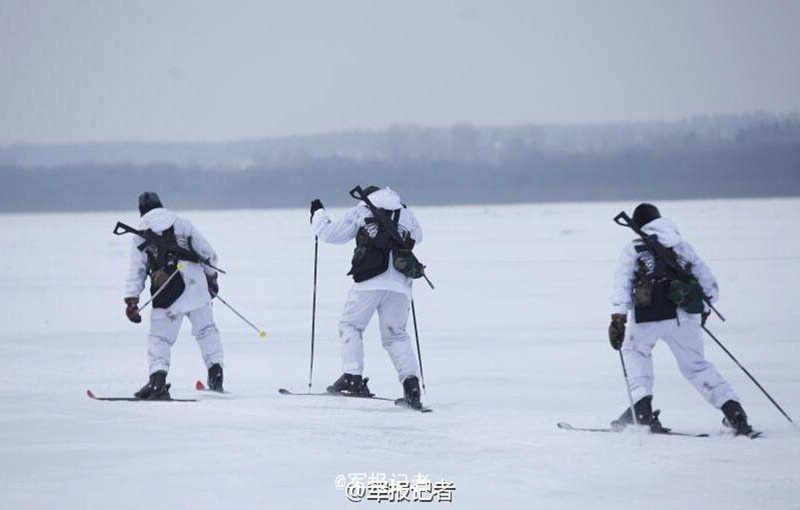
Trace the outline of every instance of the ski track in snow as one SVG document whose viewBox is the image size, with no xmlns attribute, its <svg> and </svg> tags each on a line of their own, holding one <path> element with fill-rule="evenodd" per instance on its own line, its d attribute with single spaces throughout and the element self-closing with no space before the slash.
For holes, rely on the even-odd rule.
<svg viewBox="0 0 800 510">
<path fill-rule="evenodd" d="M 222 306 L 213 307 L 226 350 L 226 387 L 234 394 L 222 399 L 194 391 L 194 382 L 206 374 L 187 321 L 174 348 L 170 378 L 173 397 L 199 398 L 200 402 L 167 404 L 96 402 L 85 397 L 87 387 L 100 396 L 128 396 L 146 381 L 145 348 L 146 322 L 137 326 L 124 319 L 122 293 L 130 240 L 110 234 L 116 220 L 138 224 L 133 206 L 130 213 L 7 215 L 0 217 L 0 358 L 4 364 L 0 395 L 0 491 L 3 508 L 353 508 L 333 483 L 337 475 L 350 473 L 423 474 L 455 482 L 455 508 L 800 508 L 800 436 L 709 339 L 705 352 L 739 394 L 754 426 L 767 436 L 755 441 L 721 435 L 721 413 L 709 407 L 681 376 L 666 345 L 656 346 L 656 404 L 666 425 L 682 431 L 712 433 L 709 439 L 647 436 L 580 433 L 556 429 L 562 419 L 576 426 L 606 426 L 627 404 L 617 356 L 606 339 L 611 279 L 617 256 L 631 234 L 610 220 L 631 202 L 430 208 L 415 209 L 426 233 L 418 252 L 437 288 L 415 287 L 430 414 L 410 412 L 386 402 L 281 396 L 277 389 L 307 390 L 313 241 L 306 210 L 185 212 L 220 253 L 221 295 L 268 333 L 262 340 Z M 800 349 L 798 345 L 800 286 L 800 199 L 658 203 L 719 276 L 726 324 L 713 320 L 709 326 L 794 417 L 800 419 Z M 346 276 L 352 246 L 320 245 L 315 388 L 319 392 L 339 375 L 337 321 L 350 283 Z M 366 333 L 367 374 L 371 389 L 380 396 L 399 397 L 402 391 L 372 323 Z"/>
</svg>

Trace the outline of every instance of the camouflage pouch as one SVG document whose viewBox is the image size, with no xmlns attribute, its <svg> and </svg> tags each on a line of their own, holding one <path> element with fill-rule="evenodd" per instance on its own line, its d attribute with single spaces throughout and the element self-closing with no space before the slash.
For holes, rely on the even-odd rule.
<svg viewBox="0 0 800 510">
<path fill-rule="evenodd" d="M 677 278 L 670 280 L 668 298 L 678 306 L 687 312 L 694 314 L 703 312 L 705 308 L 704 304 L 702 288 L 696 280 L 685 281 Z"/>
<path fill-rule="evenodd" d="M 654 283 L 652 279 L 648 277 L 646 265 L 640 260 L 638 262 L 639 267 L 637 273 L 634 288 L 634 294 L 635 306 L 638 308 L 647 308 L 651 306 L 653 302 L 654 287 Z"/>
<path fill-rule="evenodd" d="M 410 249 L 397 249 L 393 251 L 393 267 L 399 272 L 410 278 L 414 279 L 423 278 L 425 266 L 419 262 L 419 261 Z"/>
</svg>

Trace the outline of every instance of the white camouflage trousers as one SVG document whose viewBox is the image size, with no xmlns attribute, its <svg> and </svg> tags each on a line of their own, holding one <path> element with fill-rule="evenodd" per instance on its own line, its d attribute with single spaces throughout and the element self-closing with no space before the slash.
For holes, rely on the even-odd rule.
<svg viewBox="0 0 800 510">
<path fill-rule="evenodd" d="M 672 351 L 682 374 L 710 404 L 719 409 L 728 400 L 739 400 L 729 383 L 719 374 L 713 365 L 705 359 L 703 334 L 697 317 L 682 316 L 680 322 L 674 319 L 640 324 L 632 323 L 628 329 L 628 335 L 623 343 L 622 351 L 629 377 L 629 382 L 634 402 L 653 393 L 654 374 L 653 370 L 652 351 L 657 341 L 662 338 Z"/>
<path fill-rule="evenodd" d="M 182 314 L 154 317 L 151 313 L 150 330 L 147 343 L 147 351 L 150 374 L 160 370 L 168 371 L 170 366 L 171 347 L 175 343 L 185 315 L 192 324 L 192 333 L 199 345 L 204 362 L 207 368 L 216 363 L 223 364 L 223 350 L 219 332 L 213 320 L 212 308 L 210 304 Z"/>
<path fill-rule="evenodd" d="M 362 336 L 374 313 L 378 313 L 382 344 L 388 353 L 397 372 L 400 382 L 411 376 L 417 376 L 417 363 L 411 341 L 406 329 L 410 306 L 410 301 L 406 295 L 398 292 L 379 290 L 357 291 L 351 290 L 348 295 L 343 314 L 339 324 L 339 332 L 341 348 L 342 372 L 355 375 L 363 375 L 364 363 L 364 353 Z"/>
</svg>

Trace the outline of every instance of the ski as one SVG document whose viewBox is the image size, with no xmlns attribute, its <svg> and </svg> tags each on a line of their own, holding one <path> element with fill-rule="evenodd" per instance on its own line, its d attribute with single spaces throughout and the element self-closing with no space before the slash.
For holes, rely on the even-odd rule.
<svg viewBox="0 0 800 510">
<path fill-rule="evenodd" d="M 727 421 L 727 419 L 723 419 L 723 426 L 725 426 L 727 430 L 735 436 L 739 436 L 741 435 L 747 437 L 751 439 L 756 439 L 763 436 L 763 432 L 759 431 L 752 430 L 746 434 L 738 433 L 735 428 L 730 425 Z"/>
<path fill-rule="evenodd" d="M 332 397 L 349 398 L 367 400 L 378 400 L 395 402 L 397 399 L 392 398 L 373 396 L 371 397 L 338 393 L 320 392 L 310 393 L 302 393 L 294 392 L 280 387 L 279 393 L 283 395 L 294 396 L 325 396 Z"/>
<path fill-rule="evenodd" d="M 201 380 L 197 380 L 195 384 L 195 389 L 198 391 L 207 392 L 211 394 L 224 395 L 229 395 L 232 393 L 228 391 L 223 391 L 221 392 L 209 389 Z"/>
<path fill-rule="evenodd" d="M 406 408 L 410 410 L 417 411 L 424 413 L 428 413 L 433 411 L 433 409 L 424 406 L 419 409 L 414 408 L 410 406 L 405 398 L 399 398 L 395 400 L 395 405 Z"/>
<path fill-rule="evenodd" d="M 136 401 L 147 402 L 196 402 L 196 399 L 181 399 L 177 398 L 161 399 L 151 400 L 153 399 L 145 399 L 134 397 L 99 397 L 95 395 L 91 389 L 87 389 L 86 393 L 88 397 L 94 400 L 103 401 L 119 401 L 132 402 Z"/>
<path fill-rule="evenodd" d="M 404 398 L 391 398 L 374 396 L 370 397 L 337 393 L 322 392 L 304 393 L 293 392 L 284 388 L 280 388 L 279 393 L 283 395 L 292 396 L 306 396 L 329 397 L 349 398 L 367 400 L 372 400 L 389 401 L 395 403 L 396 406 L 403 407 L 408 409 L 425 413 L 432 412 L 432 409 L 425 407 L 421 409 L 414 409 L 409 406 Z"/>
<path fill-rule="evenodd" d="M 578 427 L 574 427 L 568 423 L 564 422 L 558 422 L 557 425 L 559 429 L 571 431 L 593 432 L 616 433 L 622 432 L 621 431 L 610 428 L 600 428 Z M 698 434 L 669 431 L 667 432 L 648 432 L 655 435 L 667 435 L 687 437 L 692 437 L 705 438 L 710 437 L 709 434 L 704 433 Z"/>
</svg>

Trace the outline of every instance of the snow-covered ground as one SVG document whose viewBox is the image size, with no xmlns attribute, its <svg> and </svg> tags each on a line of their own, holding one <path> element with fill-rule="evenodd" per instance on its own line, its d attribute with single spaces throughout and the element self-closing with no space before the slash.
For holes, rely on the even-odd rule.
<svg viewBox="0 0 800 510">
<path fill-rule="evenodd" d="M 665 344 L 656 347 L 656 403 L 667 426 L 714 435 L 708 439 L 645 436 L 564 432 L 554 426 L 561 419 L 578 425 L 603 426 L 625 408 L 626 399 L 617 356 L 606 339 L 611 276 L 618 253 L 631 234 L 611 222 L 612 216 L 633 203 L 590 203 L 417 209 L 427 238 L 418 251 L 438 289 L 415 287 L 429 404 L 436 412 L 424 415 L 397 408 L 386 402 L 280 396 L 279 386 L 304 391 L 308 375 L 313 240 L 306 210 L 186 212 L 216 247 L 229 274 L 221 278 L 221 295 L 269 332 L 263 340 L 223 307 L 214 307 L 226 348 L 226 385 L 233 395 L 224 399 L 194 392 L 192 383 L 206 374 L 187 324 L 173 352 L 172 396 L 199 397 L 199 403 L 105 403 L 86 398 L 87 387 L 102 395 L 129 395 L 145 381 L 145 324 L 131 325 L 123 315 L 122 292 L 129 239 L 110 234 L 117 219 L 136 225 L 136 213 L 0 215 L 0 508 L 353 508 L 335 485 L 336 475 L 354 473 L 419 474 L 455 482 L 454 508 L 800 508 L 800 436 L 717 347 L 709 341 L 706 353 L 738 391 L 755 427 L 765 430 L 766 438 L 756 441 L 719 435 L 721 417 L 682 379 Z M 719 277 L 727 322 L 709 325 L 790 413 L 800 419 L 800 254 L 800 200 L 738 200 L 660 203 L 663 212 L 674 219 Z M 349 284 L 346 273 L 352 247 L 321 245 L 314 389 L 320 391 L 339 375 L 336 324 Z M 366 336 L 367 374 L 377 395 L 400 396 L 400 387 L 372 324 Z"/>
</svg>

